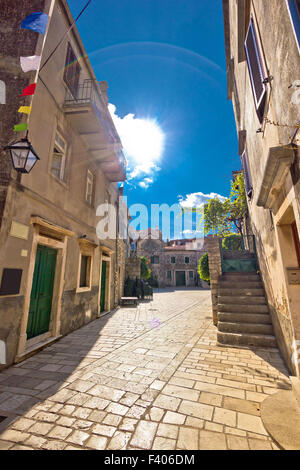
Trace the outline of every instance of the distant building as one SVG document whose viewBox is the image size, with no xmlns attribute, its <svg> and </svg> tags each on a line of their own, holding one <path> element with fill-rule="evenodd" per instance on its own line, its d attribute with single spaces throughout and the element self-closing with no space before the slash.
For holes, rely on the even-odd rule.
<svg viewBox="0 0 300 470">
<path fill-rule="evenodd" d="M 157 230 L 149 229 L 146 231 L 137 232 L 138 238 L 135 243 L 135 248 L 137 256 L 147 256 L 150 260 L 151 264 L 149 265 L 152 272 L 152 282 L 158 284 L 158 287 L 192 287 L 205 285 L 199 278 L 197 270 L 199 260 L 205 252 L 204 240 L 200 239 L 188 239 L 174 240 L 163 242 L 161 231 Z"/>
</svg>

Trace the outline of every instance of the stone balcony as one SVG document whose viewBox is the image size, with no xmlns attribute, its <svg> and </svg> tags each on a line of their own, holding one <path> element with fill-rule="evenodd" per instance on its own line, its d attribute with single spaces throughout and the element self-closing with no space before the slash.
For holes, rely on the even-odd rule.
<svg viewBox="0 0 300 470">
<path fill-rule="evenodd" d="M 99 163 L 100 167 L 103 172 L 111 182 L 126 181 L 126 161 L 121 148 L 121 143 L 107 108 L 102 99 L 100 89 L 93 80 L 86 80 L 77 86 L 76 97 L 68 90 L 66 94 L 64 105 L 64 112 L 72 127 L 81 137 L 87 146 L 90 153 L 95 161 Z"/>
</svg>

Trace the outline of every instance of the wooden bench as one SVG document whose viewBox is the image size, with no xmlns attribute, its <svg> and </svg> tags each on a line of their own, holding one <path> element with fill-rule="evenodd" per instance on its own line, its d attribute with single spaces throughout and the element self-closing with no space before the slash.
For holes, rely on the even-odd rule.
<svg viewBox="0 0 300 470">
<path fill-rule="evenodd" d="M 134 304 L 132 305 L 137 305 L 138 299 L 138 297 L 121 297 L 121 305 L 129 305 Z"/>
</svg>

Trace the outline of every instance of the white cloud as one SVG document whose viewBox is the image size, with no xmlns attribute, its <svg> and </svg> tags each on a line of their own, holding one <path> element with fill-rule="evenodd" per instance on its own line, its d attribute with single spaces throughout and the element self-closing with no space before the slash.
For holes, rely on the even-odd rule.
<svg viewBox="0 0 300 470">
<path fill-rule="evenodd" d="M 147 189 L 153 182 L 153 178 L 149 178 L 147 177 L 142 181 L 141 181 L 138 183 L 140 187 L 145 188 L 143 189 Z"/>
<path fill-rule="evenodd" d="M 198 193 L 192 193 L 188 194 L 184 197 L 181 195 L 178 196 L 180 206 L 183 208 L 198 208 L 202 206 L 206 203 L 211 199 L 217 198 L 221 201 L 223 202 L 226 198 L 216 193 L 205 194 L 201 192 L 196 192 Z"/>
<path fill-rule="evenodd" d="M 122 143 L 125 155 L 128 161 L 127 176 L 129 181 L 135 180 L 139 186 L 147 189 L 154 181 L 154 175 L 161 169 L 157 164 L 163 154 L 165 136 L 155 120 L 136 118 L 134 114 L 128 114 L 122 118 L 117 115 L 115 105 L 109 103 L 108 108 Z"/>
</svg>

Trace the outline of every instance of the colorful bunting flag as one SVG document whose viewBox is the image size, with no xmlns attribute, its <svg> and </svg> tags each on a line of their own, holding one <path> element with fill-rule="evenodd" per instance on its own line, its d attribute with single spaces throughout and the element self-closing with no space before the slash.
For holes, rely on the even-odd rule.
<svg viewBox="0 0 300 470">
<path fill-rule="evenodd" d="M 14 126 L 14 130 L 15 132 L 19 132 L 26 131 L 28 127 L 28 124 L 26 123 L 20 123 L 22 124 L 18 124 Z"/>
<path fill-rule="evenodd" d="M 28 114 L 28 116 L 31 112 L 31 108 L 33 107 L 29 106 L 21 106 L 18 111 L 20 113 Z"/>
<path fill-rule="evenodd" d="M 43 34 L 45 34 L 46 29 L 48 20 L 48 15 L 42 12 L 35 12 L 29 15 L 22 21 L 21 26 L 22 29 L 27 29 Z"/>
<path fill-rule="evenodd" d="M 20 61 L 21 67 L 22 69 L 25 73 L 32 70 L 38 70 L 40 66 L 41 58 L 41 56 L 38 56 L 34 55 L 36 56 L 20 57 Z"/>
<path fill-rule="evenodd" d="M 30 96 L 34 94 L 36 87 L 36 83 L 32 84 L 31 84 L 24 89 L 22 95 L 19 96 L 21 97 L 26 96 Z"/>
</svg>

